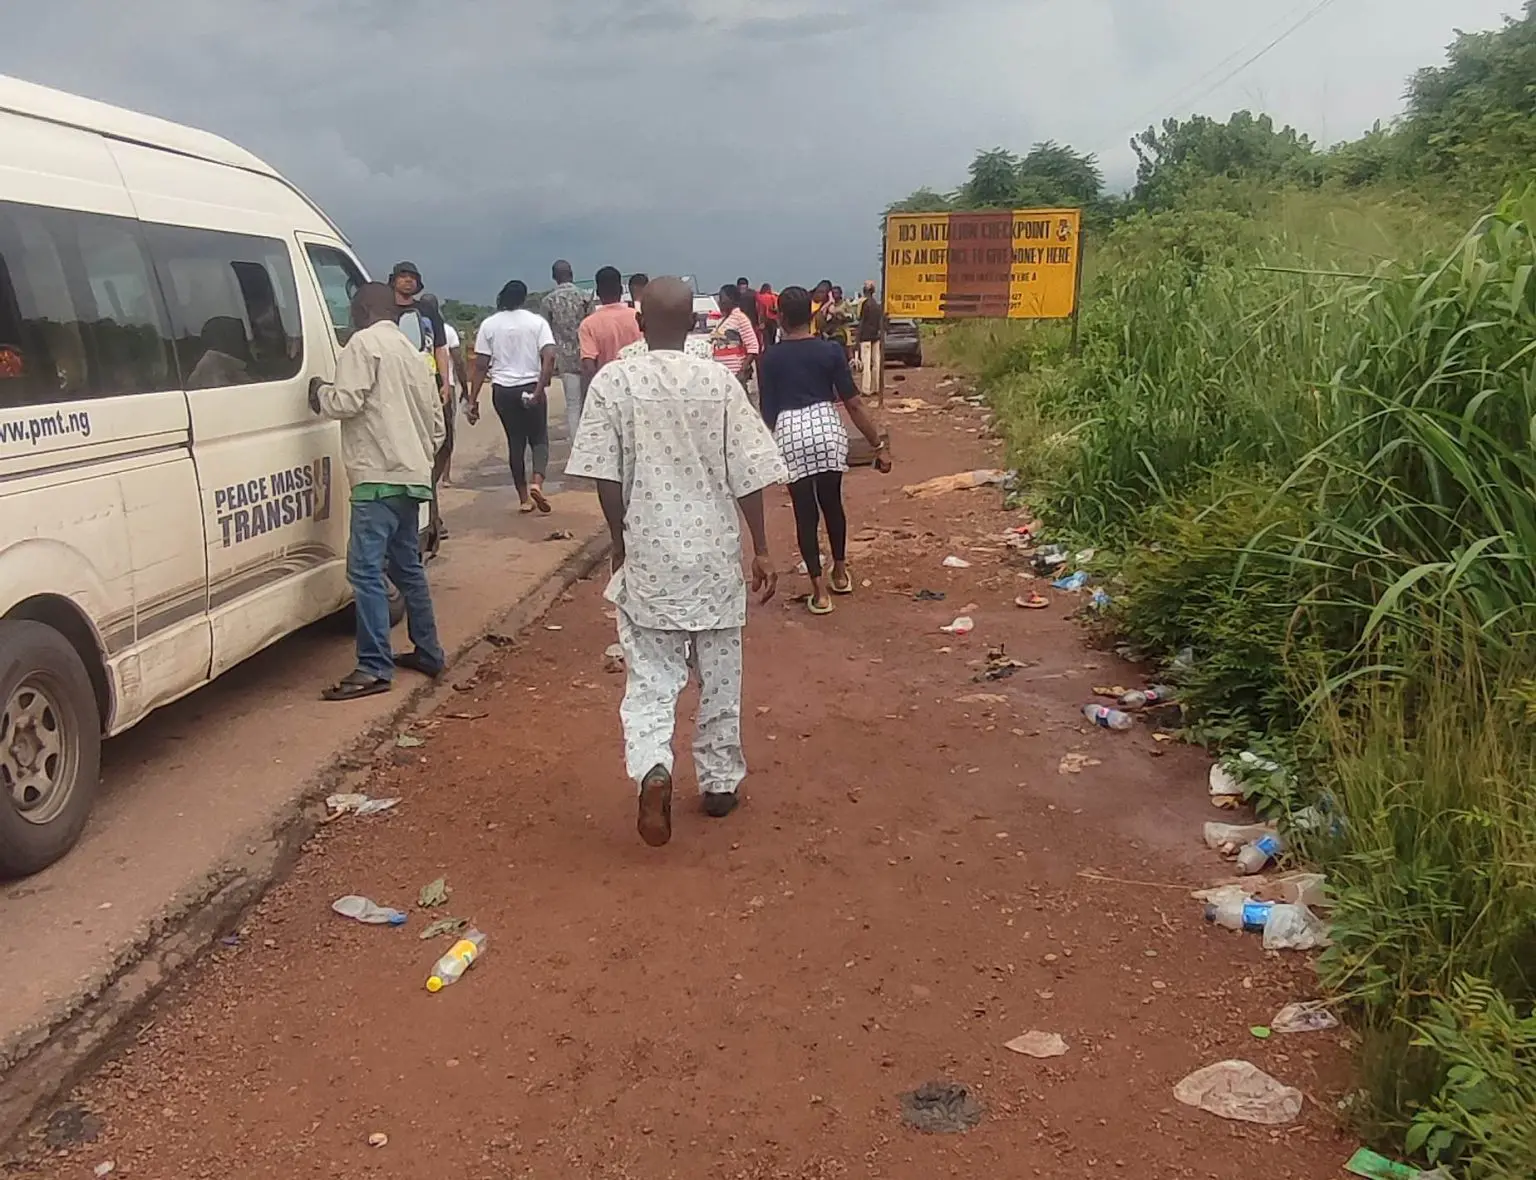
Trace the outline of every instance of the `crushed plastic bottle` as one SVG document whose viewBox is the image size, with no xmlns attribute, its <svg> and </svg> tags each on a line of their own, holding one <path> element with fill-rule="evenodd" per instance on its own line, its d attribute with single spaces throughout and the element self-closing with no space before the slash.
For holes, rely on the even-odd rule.
<svg viewBox="0 0 1536 1180">
<path fill-rule="evenodd" d="M 1238 872 L 1242 875 L 1251 876 L 1263 871 L 1284 849 L 1284 844 L 1278 834 L 1267 833 L 1245 845 L 1238 854 L 1236 863 Z"/>
<path fill-rule="evenodd" d="M 1234 825 L 1212 822 L 1207 822 L 1203 828 L 1204 841 L 1210 849 L 1224 852 L 1231 848 L 1230 856 L 1245 845 L 1266 836 L 1274 835 L 1274 829 L 1268 824 Z"/>
<path fill-rule="evenodd" d="M 486 935 L 476 929 L 471 929 L 439 959 L 426 983 L 426 989 L 432 994 L 458 981 L 483 952 L 486 942 Z"/>
<path fill-rule="evenodd" d="M 1052 587 L 1059 590 L 1075 592 L 1085 588 L 1089 580 L 1089 574 L 1085 571 L 1079 570 L 1070 575 L 1063 577 L 1052 582 Z"/>
<path fill-rule="evenodd" d="M 1090 597 L 1089 605 L 1091 609 L 1098 611 L 1106 610 L 1112 603 L 1112 597 L 1102 588 L 1096 588 Z"/>
<path fill-rule="evenodd" d="M 405 912 L 388 907 L 379 906 L 370 899 L 355 895 L 349 895 L 337 899 L 332 905 L 333 911 L 340 915 L 364 924 L 398 926 L 406 923 L 408 916 Z"/>
<path fill-rule="evenodd" d="M 1262 934 L 1265 950 L 1306 950 L 1329 945 L 1330 941 L 1326 924 L 1304 905 L 1255 901 L 1245 897 L 1228 897 L 1219 902 L 1206 904 L 1205 920 L 1229 930 Z"/>
<path fill-rule="evenodd" d="M 1169 685 L 1153 685 L 1145 689 L 1128 691 L 1119 698 L 1119 702 L 1123 707 L 1140 709 L 1170 704 L 1175 698 L 1175 690 Z"/>
<path fill-rule="evenodd" d="M 1090 703 L 1083 706 L 1082 713 L 1087 720 L 1098 727 L 1120 731 L 1130 730 L 1134 725 L 1134 718 L 1119 710 L 1095 703 Z"/>
</svg>

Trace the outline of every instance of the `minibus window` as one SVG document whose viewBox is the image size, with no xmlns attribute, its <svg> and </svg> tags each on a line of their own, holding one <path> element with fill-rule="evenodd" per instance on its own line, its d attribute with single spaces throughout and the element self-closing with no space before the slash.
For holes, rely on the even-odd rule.
<svg viewBox="0 0 1536 1180">
<path fill-rule="evenodd" d="M 345 345 L 352 332 L 350 307 L 353 298 L 364 280 L 352 260 L 343 252 L 330 247 L 309 244 L 307 251 L 319 282 L 339 345 Z"/>
</svg>

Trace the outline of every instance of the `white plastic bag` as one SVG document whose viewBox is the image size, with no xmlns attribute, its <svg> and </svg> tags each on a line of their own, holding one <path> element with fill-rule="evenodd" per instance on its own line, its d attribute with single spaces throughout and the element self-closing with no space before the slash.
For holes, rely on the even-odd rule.
<svg viewBox="0 0 1536 1180">
<path fill-rule="evenodd" d="M 1250 1063 L 1238 1060 L 1228 1060 L 1205 1067 L 1187 1076 L 1175 1086 L 1174 1095 L 1181 1103 L 1201 1109 L 1226 1119 L 1276 1126 L 1293 1122 L 1301 1112 L 1304 1097 L 1300 1091 L 1285 1085 Z"/>
</svg>

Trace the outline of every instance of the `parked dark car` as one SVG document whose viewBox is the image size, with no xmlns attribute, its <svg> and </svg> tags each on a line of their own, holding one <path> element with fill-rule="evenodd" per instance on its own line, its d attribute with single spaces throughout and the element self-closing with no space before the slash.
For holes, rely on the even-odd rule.
<svg viewBox="0 0 1536 1180">
<path fill-rule="evenodd" d="M 887 362 L 899 362 L 912 367 L 920 367 L 923 363 L 920 327 L 916 320 L 905 318 L 893 318 L 888 321 L 884 344 L 884 355 Z"/>
</svg>

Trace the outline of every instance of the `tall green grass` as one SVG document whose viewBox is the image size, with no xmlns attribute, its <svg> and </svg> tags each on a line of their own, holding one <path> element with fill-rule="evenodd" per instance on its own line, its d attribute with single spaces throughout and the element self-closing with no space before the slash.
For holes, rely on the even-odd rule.
<svg viewBox="0 0 1536 1180">
<path fill-rule="evenodd" d="M 1056 332 L 968 327 L 945 342 L 981 371 L 1035 505 L 1055 528 L 1118 550 L 1116 623 L 1153 656 L 1191 644 L 1199 657 L 1186 689 L 1198 731 L 1220 745 L 1262 737 L 1295 753 L 1305 790 L 1336 805 L 1344 824 L 1309 851 L 1326 866 L 1337 897 L 1334 947 L 1320 962 L 1325 981 L 1353 1006 L 1366 1040 L 1361 1062 L 1364 1123 L 1492 1177 L 1536 1174 L 1487 1170 L 1522 1157 L 1494 1118 L 1454 1106 L 1477 1048 L 1467 996 L 1489 987 L 1517 1021 L 1528 1016 L 1536 996 L 1536 749 L 1531 726 L 1536 654 L 1536 192 L 1511 197 L 1495 213 L 1458 225 L 1413 199 L 1243 193 L 1219 186 L 1188 210 L 1126 221 L 1098 247 L 1080 358 L 1068 358 Z M 1445 1031 L 1464 1017 L 1465 1044 Z M 1536 1105 L 1536 1077 L 1518 1098 Z"/>
</svg>

